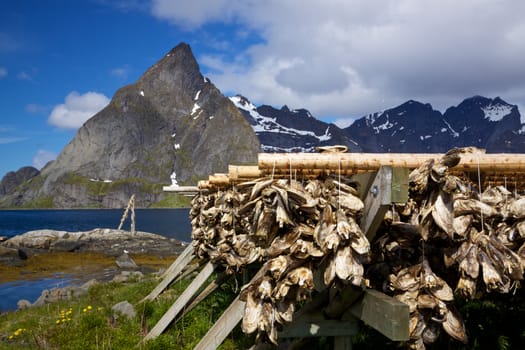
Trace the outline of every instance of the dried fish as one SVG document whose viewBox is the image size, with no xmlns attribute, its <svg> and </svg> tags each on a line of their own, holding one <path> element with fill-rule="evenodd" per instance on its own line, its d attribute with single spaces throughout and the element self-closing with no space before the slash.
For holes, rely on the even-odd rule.
<svg viewBox="0 0 525 350">
<path fill-rule="evenodd" d="M 453 338 L 461 342 L 467 344 L 468 340 L 464 323 L 459 314 L 454 308 L 448 310 L 445 320 L 442 324 L 443 329 Z"/>
<path fill-rule="evenodd" d="M 259 277 L 251 282 L 240 294 L 246 302 L 242 326 L 244 333 L 257 333 L 257 340 L 277 344 L 277 330 L 280 325 L 292 322 L 296 302 L 309 299 L 314 287 L 318 290 L 327 287 L 336 289 L 346 284 L 362 285 L 366 283 L 408 304 L 410 313 L 410 349 L 424 349 L 426 344 L 434 343 L 442 332 L 464 343 L 467 339 L 463 322 L 453 304 L 454 296 L 473 299 L 487 296 L 486 292 L 507 293 L 522 280 L 525 263 L 525 199 L 500 186 L 487 187 L 483 193 L 476 192 L 477 184 L 450 174 L 450 169 L 460 162 L 463 153 L 480 152 L 472 148 L 452 149 L 441 158 L 423 163 L 409 174 L 409 198 L 407 203 L 393 204 L 383 219 L 373 241 L 369 242 L 359 225 L 365 207 L 349 177 L 322 176 L 301 182 L 285 178 L 265 178 L 238 184 L 234 187 L 196 196 L 192 200 L 190 215 L 194 251 L 197 256 L 225 266 L 227 273 L 236 273 L 259 260 L 263 264 Z M 454 292 L 449 284 L 456 283 Z"/>
<path fill-rule="evenodd" d="M 261 317 L 262 309 L 262 304 L 261 300 L 256 300 L 252 293 L 247 293 L 246 305 L 244 309 L 244 312 L 242 320 L 242 329 L 244 333 L 249 334 L 255 332 L 258 328 L 258 324 Z"/>
</svg>

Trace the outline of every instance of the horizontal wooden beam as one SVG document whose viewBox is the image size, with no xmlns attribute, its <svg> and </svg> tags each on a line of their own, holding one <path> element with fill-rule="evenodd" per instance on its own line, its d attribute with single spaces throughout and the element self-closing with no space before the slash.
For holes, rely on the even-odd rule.
<svg viewBox="0 0 525 350">
<path fill-rule="evenodd" d="M 321 311 L 317 311 L 316 313 L 307 313 L 302 315 L 302 317 L 295 318 L 291 324 L 286 326 L 278 336 L 280 338 L 295 338 L 310 337 L 333 336 L 352 336 L 357 334 L 357 319 L 353 318 L 345 320 L 333 319 L 325 319 Z"/>
<path fill-rule="evenodd" d="M 339 169 L 347 171 L 353 169 L 371 171 L 377 170 L 382 166 L 402 167 L 413 169 L 418 167 L 427 160 L 441 158 L 444 154 L 432 153 L 326 153 L 322 154 L 316 153 L 259 153 L 258 158 L 258 165 L 260 170 L 271 169 L 321 169 L 335 171 Z M 511 154 L 505 153 L 489 154 L 477 152 L 460 154 L 461 161 L 454 169 L 466 171 L 478 170 L 478 165 L 481 172 L 516 172 L 525 171 L 525 154 Z"/>
<path fill-rule="evenodd" d="M 385 294 L 373 289 L 366 289 L 364 293 L 361 301 L 356 303 L 350 307 L 349 312 L 354 316 L 360 319 L 367 324 L 380 332 L 390 339 L 396 341 L 405 341 L 409 339 L 409 309 L 408 305 L 397 300 Z"/>
<path fill-rule="evenodd" d="M 168 186 L 163 186 L 163 191 L 166 192 L 173 192 L 182 193 L 195 192 L 195 193 L 199 192 L 199 187 L 197 186 L 185 186 L 172 185 Z"/>
</svg>

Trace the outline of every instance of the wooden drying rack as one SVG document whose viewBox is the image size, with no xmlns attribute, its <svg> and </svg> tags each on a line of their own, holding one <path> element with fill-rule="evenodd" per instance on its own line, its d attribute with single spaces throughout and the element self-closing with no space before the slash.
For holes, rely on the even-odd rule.
<svg viewBox="0 0 525 350">
<path fill-rule="evenodd" d="M 339 174 L 349 176 L 358 186 L 358 190 L 364 203 L 363 215 L 359 225 L 371 242 L 388 208 L 394 203 L 405 203 L 408 199 L 408 179 L 410 170 L 416 168 L 429 159 L 440 159 L 444 154 L 373 154 L 339 153 L 317 154 L 276 154 L 260 153 L 258 166 L 229 166 L 229 174 L 210 174 L 208 181 L 200 181 L 198 186 L 191 187 L 191 191 L 197 192 L 218 189 L 266 176 L 302 178 L 311 178 L 326 174 Z M 279 339 L 327 336 L 334 337 L 334 349 L 339 350 L 352 349 L 351 336 L 357 333 L 357 320 L 361 320 L 393 341 L 409 340 L 409 306 L 379 291 L 349 285 L 338 291 L 318 287 L 316 282 L 316 294 L 311 301 L 294 314 L 293 322 L 279 333 Z M 474 183 L 496 181 L 510 185 L 510 189 L 523 190 L 525 182 L 525 154 L 462 154 L 460 163 L 454 169 L 454 174 L 470 177 Z M 237 297 L 205 335 L 194 349 L 209 350 L 217 348 L 242 319 L 245 303 Z M 161 334 L 182 310 L 194 299 L 200 300 L 202 295 L 194 296 L 215 269 L 215 265 L 208 262 L 193 281 L 145 338 L 150 340 Z M 178 276 L 194 256 L 191 244 L 166 273 L 162 282 L 145 299 L 152 300 Z M 206 289 L 210 290 L 217 281 L 212 281 Z"/>
<path fill-rule="evenodd" d="M 387 166 L 414 169 L 430 159 L 439 160 L 444 154 L 438 153 L 259 153 L 257 165 L 229 165 L 227 173 L 217 173 L 209 176 L 208 180 L 200 180 L 197 186 L 171 187 L 164 187 L 165 191 L 193 194 L 203 190 L 212 190 L 263 177 L 291 177 L 298 180 L 312 178 L 330 174 L 339 174 L 347 176 L 370 172 L 377 172 L 381 166 Z M 451 169 L 451 173 L 475 184 L 481 183 L 483 189 L 491 185 L 504 185 L 510 190 L 521 191 L 525 190 L 525 154 L 514 154 L 502 153 L 488 154 L 481 152 L 461 154 L 461 160 L 459 164 Z"/>
</svg>

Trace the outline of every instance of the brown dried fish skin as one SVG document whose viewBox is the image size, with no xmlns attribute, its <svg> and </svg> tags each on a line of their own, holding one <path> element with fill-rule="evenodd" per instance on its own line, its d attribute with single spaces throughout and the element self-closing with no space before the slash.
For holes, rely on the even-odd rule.
<svg viewBox="0 0 525 350">
<path fill-rule="evenodd" d="M 466 299 L 474 299 L 476 296 L 476 279 L 474 279 L 468 276 L 463 276 L 459 278 L 455 291 L 457 294 L 459 296 Z"/>
<path fill-rule="evenodd" d="M 262 310 L 262 304 L 259 300 L 255 299 L 251 293 L 247 293 L 247 297 L 245 306 L 241 325 L 242 329 L 245 334 L 250 334 L 254 332 L 258 329 L 258 324 Z"/>
<path fill-rule="evenodd" d="M 455 309 L 449 309 L 446 315 L 445 321 L 442 324 L 443 329 L 453 338 L 465 344 L 469 341 L 466 333 L 466 329 L 464 323 L 459 314 Z"/>
</svg>

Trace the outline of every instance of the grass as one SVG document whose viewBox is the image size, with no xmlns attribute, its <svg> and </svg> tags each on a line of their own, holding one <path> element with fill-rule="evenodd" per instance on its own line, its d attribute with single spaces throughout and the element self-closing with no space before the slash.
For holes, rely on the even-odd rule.
<svg viewBox="0 0 525 350">
<path fill-rule="evenodd" d="M 191 203 L 191 198 L 189 197 L 177 194 L 167 194 L 163 199 L 156 203 L 154 203 L 149 207 L 152 208 L 178 208 L 189 207 Z"/>
<path fill-rule="evenodd" d="M 177 282 L 152 302 L 139 303 L 160 281 L 148 274 L 145 280 L 122 283 L 101 283 L 91 287 L 87 295 L 81 296 L 71 301 L 63 301 L 0 315 L 0 349 L 128 349 L 132 348 L 145 349 L 192 349 L 204 335 L 234 298 L 236 294 L 234 283 L 225 285 L 204 301 L 182 319 L 172 325 L 160 336 L 141 345 L 144 336 L 159 320 L 189 283 L 188 279 Z M 238 327 L 222 345 L 220 349 L 240 349 L 249 347 L 253 344 L 254 338 L 243 335 Z M 130 319 L 123 316 L 115 317 L 111 309 L 113 305 L 125 299 L 135 306 L 137 313 L 136 318 Z"/>
</svg>

